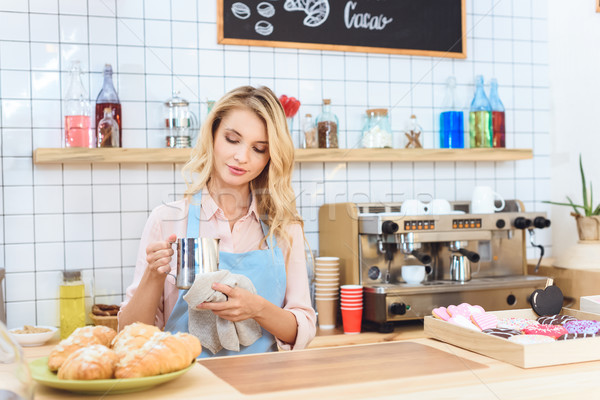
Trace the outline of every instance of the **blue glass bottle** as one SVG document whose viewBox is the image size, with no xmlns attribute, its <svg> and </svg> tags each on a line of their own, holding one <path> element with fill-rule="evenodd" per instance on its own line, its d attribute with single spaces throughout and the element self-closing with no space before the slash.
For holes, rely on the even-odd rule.
<svg viewBox="0 0 600 400">
<path fill-rule="evenodd" d="M 493 143 L 492 138 L 492 110 L 491 105 L 484 91 L 484 86 L 483 76 L 479 75 L 476 78 L 476 87 L 475 94 L 470 107 L 469 122 L 470 144 L 470 148 L 491 148 Z"/>
<path fill-rule="evenodd" d="M 491 81 L 491 86 L 489 99 L 492 109 L 493 142 L 493 148 L 505 148 L 505 109 L 498 95 L 498 85 L 497 81 L 494 77 Z"/>
<path fill-rule="evenodd" d="M 451 75 L 446 82 L 446 91 L 442 106 L 443 110 L 440 115 L 440 148 L 464 148 L 464 118 L 463 113 L 460 109 L 456 94 L 456 79 Z"/>
</svg>

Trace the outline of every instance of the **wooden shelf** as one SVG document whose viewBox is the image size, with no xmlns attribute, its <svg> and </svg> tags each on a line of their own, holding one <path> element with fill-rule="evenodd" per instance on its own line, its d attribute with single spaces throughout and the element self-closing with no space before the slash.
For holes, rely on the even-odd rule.
<svg viewBox="0 0 600 400">
<path fill-rule="evenodd" d="M 531 159 L 533 154 L 531 149 L 499 149 L 480 148 L 476 149 L 296 149 L 295 162 L 408 162 L 431 161 L 504 161 Z M 63 164 L 86 163 L 185 163 L 189 159 L 191 150 L 187 149 L 153 148 L 102 148 L 98 149 L 78 148 L 39 148 L 34 151 L 33 160 L 35 164 Z"/>
</svg>

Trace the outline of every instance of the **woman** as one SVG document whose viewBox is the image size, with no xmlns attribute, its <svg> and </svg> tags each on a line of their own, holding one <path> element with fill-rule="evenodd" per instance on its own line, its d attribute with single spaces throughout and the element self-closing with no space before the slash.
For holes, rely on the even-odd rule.
<svg viewBox="0 0 600 400">
<path fill-rule="evenodd" d="M 172 245 L 178 237 L 220 237 L 220 269 L 233 269 L 251 279 L 258 294 L 218 283 L 213 283 L 212 288 L 225 294 L 229 300 L 218 303 L 201 303 L 198 308 L 210 310 L 220 317 L 235 322 L 253 318 L 263 329 L 263 338 L 251 345 L 242 349 L 240 353 L 253 353 L 275 350 L 275 342 L 283 349 L 300 349 L 306 347 L 315 335 L 316 317 L 310 303 L 304 245 L 303 223 L 295 208 L 295 197 L 291 185 L 294 151 L 283 109 L 273 92 L 265 87 L 244 86 L 233 90 L 217 102 L 202 127 L 190 160 L 183 168 L 187 188 L 184 199 L 157 207 L 150 215 L 142 236 L 133 283 L 128 288 L 119 315 L 119 328 L 138 321 L 170 330 L 188 330 L 171 317 L 173 311 L 187 313 L 187 306 L 168 273 L 175 270 Z M 217 355 L 240 354 L 223 349 Z"/>
</svg>

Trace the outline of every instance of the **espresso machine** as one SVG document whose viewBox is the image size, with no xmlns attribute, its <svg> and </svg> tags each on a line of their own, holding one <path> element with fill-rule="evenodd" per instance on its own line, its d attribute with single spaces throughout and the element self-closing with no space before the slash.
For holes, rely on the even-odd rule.
<svg viewBox="0 0 600 400">
<path fill-rule="evenodd" d="M 470 214 L 470 202 L 451 202 L 451 212 L 441 215 L 426 214 L 404 215 L 401 203 L 346 203 L 324 204 L 319 211 L 319 236 L 320 256 L 340 256 L 340 284 L 359 284 L 364 286 L 363 319 L 377 323 L 381 332 L 391 331 L 394 321 L 418 319 L 430 314 L 433 308 L 466 302 L 479 305 L 489 311 L 524 308 L 529 307 L 529 297 L 534 290 L 546 287 L 546 277 L 527 275 L 526 240 L 529 234 L 532 245 L 542 248 L 534 242 L 534 229 L 545 229 L 551 225 L 544 212 L 525 212 L 522 203 L 517 200 L 507 200 L 503 211 L 486 214 Z M 402 278 L 402 266 L 423 265 L 427 274 L 419 284 L 408 284 Z"/>
</svg>

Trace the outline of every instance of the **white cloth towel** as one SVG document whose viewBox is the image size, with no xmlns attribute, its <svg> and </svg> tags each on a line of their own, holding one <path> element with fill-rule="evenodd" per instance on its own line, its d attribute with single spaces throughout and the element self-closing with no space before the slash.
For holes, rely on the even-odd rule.
<svg viewBox="0 0 600 400">
<path fill-rule="evenodd" d="M 227 270 L 221 270 L 196 276 L 195 282 L 183 298 L 188 304 L 188 311 L 189 315 L 188 328 L 189 332 L 199 338 L 203 347 L 215 354 L 223 348 L 234 351 L 240 351 L 240 345 L 249 346 L 262 336 L 262 330 L 259 324 L 253 319 L 236 322 L 229 321 L 215 315 L 211 310 L 197 309 L 197 305 L 204 302 L 220 302 L 227 301 L 227 296 L 221 292 L 213 290 L 211 287 L 214 282 L 218 282 L 233 287 L 237 286 L 256 295 L 256 290 L 250 279 L 243 275 L 233 274 Z"/>
</svg>

